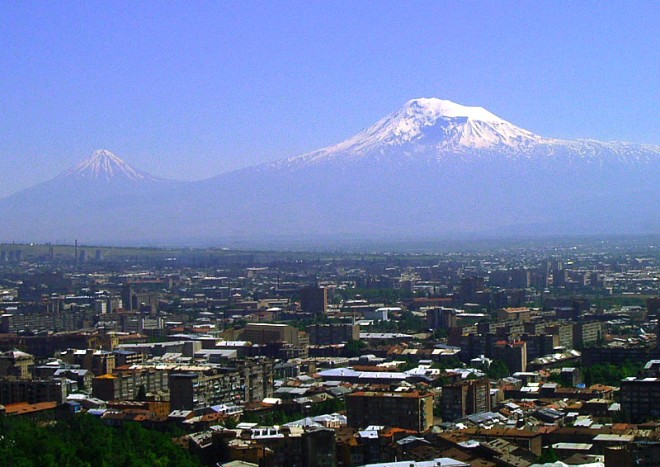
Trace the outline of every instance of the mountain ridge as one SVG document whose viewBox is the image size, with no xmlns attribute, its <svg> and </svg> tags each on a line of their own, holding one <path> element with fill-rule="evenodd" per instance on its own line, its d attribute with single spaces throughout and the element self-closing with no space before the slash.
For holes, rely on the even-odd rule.
<svg viewBox="0 0 660 467">
<path fill-rule="evenodd" d="M 563 151 L 569 151 L 580 154 L 584 157 L 597 157 L 607 151 L 622 157 L 632 157 L 634 152 L 641 153 L 643 158 L 651 154 L 660 154 L 660 146 L 623 142 L 602 142 L 591 139 L 564 140 L 537 135 L 513 124 L 480 107 L 463 106 L 450 101 L 434 98 L 419 98 L 408 101 L 404 106 L 365 129 L 337 144 L 304 154 L 276 161 L 264 163 L 264 167 L 279 167 L 322 162 L 327 159 L 347 157 L 364 158 L 371 156 L 386 156 L 395 150 L 409 158 L 443 159 L 456 155 L 490 156 L 494 153 L 508 152 L 512 158 L 539 157 L 551 157 Z M 405 147 L 415 144 L 412 148 Z"/>
<path fill-rule="evenodd" d="M 617 141 L 604 142 L 590 138 L 582 138 L 570 140 L 540 136 L 509 122 L 480 106 L 465 106 L 448 100 L 433 97 L 410 99 L 401 107 L 372 125 L 339 143 L 302 154 L 236 169 L 193 182 L 174 180 L 169 181 L 181 183 L 203 182 L 246 171 L 277 169 L 321 162 L 328 158 L 341 157 L 352 151 L 363 157 L 375 138 L 383 145 L 395 147 L 380 131 L 380 139 L 371 137 L 366 143 L 359 138 L 384 128 L 390 132 L 402 117 L 412 117 L 413 122 L 405 121 L 402 126 L 408 125 L 407 131 L 397 133 L 399 146 L 411 142 L 420 143 L 415 138 L 423 136 L 420 131 L 436 123 L 438 119 L 456 119 L 478 133 L 479 128 L 474 126 L 474 122 L 496 124 L 508 130 L 512 129 L 525 140 L 525 144 L 515 144 L 503 134 L 500 139 L 507 142 L 506 146 L 515 150 L 514 157 L 553 157 L 565 150 L 589 158 L 597 158 L 607 152 L 619 157 L 634 159 L 649 159 L 660 154 L 660 145 Z M 53 178 L 73 178 L 110 181 L 121 178 L 135 182 L 144 181 L 168 181 L 134 167 L 108 149 L 99 149 L 74 166 L 62 172 Z M 467 140 L 453 139 L 449 144 L 428 146 L 421 150 L 410 151 L 402 150 L 404 157 L 409 159 L 426 155 L 426 159 L 442 159 L 448 155 L 462 156 L 466 154 L 488 156 L 502 151 L 503 147 L 492 143 L 492 139 L 480 142 L 475 140 L 483 135 L 477 134 Z M 377 153 L 384 155 L 383 147 L 377 147 Z M 496 132 L 502 130 L 491 127 L 489 131 Z M 8 194 L 5 198 L 23 190 Z"/>
<path fill-rule="evenodd" d="M 438 99 L 412 99 L 401 108 L 339 144 L 294 157 L 240 169 L 195 182 L 185 182 L 157 179 L 135 168 L 105 149 L 55 178 L 0 200 L 0 241 L 49 241 L 73 236 L 90 241 L 132 244 L 211 244 L 229 239 L 316 238 L 420 238 L 500 233 L 506 235 L 641 233 L 660 232 L 660 194 L 656 181 L 660 178 L 660 147 L 630 143 L 604 143 L 593 140 L 560 140 L 538 136 L 478 107 L 469 107 Z"/>
</svg>

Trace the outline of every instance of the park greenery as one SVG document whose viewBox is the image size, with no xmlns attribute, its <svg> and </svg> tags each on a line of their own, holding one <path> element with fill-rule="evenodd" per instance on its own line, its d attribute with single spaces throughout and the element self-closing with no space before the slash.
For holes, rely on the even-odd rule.
<svg viewBox="0 0 660 467">
<path fill-rule="evenodd" d="M 170 435 L 152 429 L 148 429 L 136 423 L 127 423 L 119 427 L 110 427 L 91 415 L 77 415 L 64 420 L 39 422 L 11 417 L 0 417 L 0 458 L 3 465 L 20 466 L 62 466 L 190 466 L 201 465 L 198 459 L 181 447 L 175 444 Z"/>
<path fill-rule="evenodd" d="M 495 359 L 491 363 L 489 367 L 486 372 L 488 377 L 494 380 L 498 380 L 502 378 L 508 377 L 510 375 L 510 371 L 508 367 L 504 361 Z"/>
<path fill-rule="evenodd" d="M 587 387 L 597 384 L 619 387 L 621 383 L 621 380 L 628 377 L 635 377 L 643 372 L 644 362 L 637 362 L 627 361 L 622 364 L 613 364 L 607 363 L 578 367 L 581 374 L 582 380 Z M 549 379 L 554 382 L 562 384 L 560 370 L 553 371 Z"/>
<path fill-rule="evenodd" d="M 590 386 L 594 384 L 601 384 L 613 386 L 619 386 L 622 379 L 633 376 L 636 376 L 643 370 L 644 362 L 636 362 L 626 361 L 625 363 L 616 365 L 612 364 L 600 364 L 584 367 L 581 369 L 584 382 L 586 386 Z"/>
</svg>

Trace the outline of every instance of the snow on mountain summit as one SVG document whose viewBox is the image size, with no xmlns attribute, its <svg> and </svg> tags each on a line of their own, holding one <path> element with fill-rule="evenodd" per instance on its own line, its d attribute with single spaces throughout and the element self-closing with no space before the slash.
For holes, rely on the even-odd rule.
<svg viewBox="0 0 660 467">
<path fill-rule="evenodd" d="M 554 140 L 536 135 L 529 131 L 516 126 L 481 107 L 466 106 L 438 98 L 417 98 L 407 102 L 398 110 L 339 144 L 288 160 L 289 163 L 315 162 L 342 154 L 349 154 L 353 157 L 363 157 L 376 154 L 382 156 L 395 153 L 413 155 L 425 154 L 440 158 L 449 154 L 466 154 L 475 150 L 504 151 L 515 153 L 527 153 L 531 147 L 540 144 L 553 142 Z"/>
<path fill-rule="evenodd" d="M 427 143 L 434 145 L 439 149 L 479 148 L 486 149 L 501 146 L 516 148 L 533 143 L 544 141 L 545 139 L 502 119 L 482 107 L 466 106 L 455 103 L 451 101 L 434 98 L 421 98 L 408 101 L 401 110 L 394 114 L 394 120 L 398 122 L 399 128 L 407 128 L 410 141 L 423 138 L 428 139 Z"/>
<path fill-rule="evenodd" d="M 108 150 L 101 149 L 96 151 L 89 157 L 84 160 L 79 164 L 64 174 L 68 177 L 74 177 L 91 180 L 103 180 L 108 181 L 116 179 L 121 179 L 133 181 L 155 180 L 155 178 L 144 172 L 135 169 L 123 160 Z"/>
<path fill-rule="evenodd" d="M 431 116 L 436 119 L 441 117 L 454 118 L 466 118 L 471 120 L 475 120 L 495 122 L 503 122 L 503 120 L 482 107 L 470 106 L 466 106 L 452 102 L 452 101 L 435 98 L 419 98 L 408 101 L 403 108 L 408 114 L 425 114 Z"/>
<path fill-rule="evenodd" d="M 337 144 L 308 153 L 264 165 L 264 168 L 300 168 L 310 164 L 320 164 L 329 162 L 368 161 L 377 164 L 387 161 L 397 163 L 408 161 L 444 161 L 488 158 L 521 159 L 533 159 L 544 160 L 562 158 L 566 160 L 591 160 L 601 163 L 614 160 L 627 161 L 657 160 L 658 147 L 654 146 L 617 142 L 602 142 L 591 140 L 564 140 L 540 136 L 506 121 L 482 107 L 466 106 L 447 100 L 435 98 L 418 98 L 407 101 L 402 107 L 346 140 Z"/>
</svg>

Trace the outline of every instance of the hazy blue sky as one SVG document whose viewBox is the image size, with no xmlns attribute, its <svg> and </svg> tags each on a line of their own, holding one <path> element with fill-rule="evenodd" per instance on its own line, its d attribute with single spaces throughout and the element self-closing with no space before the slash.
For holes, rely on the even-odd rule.
<svg viewBox="0 0 660 467">
<path fill-rule="evenodd" d="M 0 0 L 0 196 L 58 174 L 99 148 L 108 148 L 135 166 L 159 176 L 184 179 L 202 178 L 267 160 L 296 155 L 341 141 L 401 106 L 408 98 L 436 96 L 468 105 L 480 105 L 518 125 L 545 136 L 629 141 L 660 144 L 659 46 L 660 4 L 656 1 L 441 2 L 347 1 L 319 2 L 115 2 L 101 1 L 32 2 Z"/>
</svg>

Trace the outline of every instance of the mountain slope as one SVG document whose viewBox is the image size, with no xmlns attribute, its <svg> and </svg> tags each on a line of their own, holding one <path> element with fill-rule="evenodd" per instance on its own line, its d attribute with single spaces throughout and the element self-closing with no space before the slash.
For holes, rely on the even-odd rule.
<svg viewBox="0 0 660 467">
<path fill-rule="evenodd" d="M 18 192 L 0 200 L 0 215 L 3 219 L 0 229 L 0 241 L 30 241 L 41 242 L 70 240 L 76 238 L 121 243 L 126 240 L 143 242 L 153 235 L 152 226 L 148 224 L 150 216 L 158 218 L 160 209 L 154 200 L 179 186 L 181 182 L 163 180 L 134 168 L 108 150 L 99 150 L 76 166 L 50 180 Z"/>
<path fill-rule="evenodd" d="M 307 237 L 317 235 L 358 237 L 416 238 L 463 234 L 518 235 L 660 232 L 660 214 L 653 203 L 659 201 L 657 183 L 659 174 L 660 147 L 628 143 L 606 143 L 590 140 L 569 141 L 543 137 L 516 126 L 479 107 L 468 107 L 438 99 L 413 99 L 395 112 L 343 142 L 314 152 L 220 176 L 203 183 L 202 192 L 214 194 L 209 198 L 224 200 L 223 211 L 228 219 L 243 219 L 239 222 L 228 221 L 225 230 L 238 236 L 254 234 L 250 227 L 261 222 L 262 229 L 273 234 Z M 212 218 L 219 208 L 207 209 L 200 205 L 197 211 L 199 218 Z"/>
<path fill-rule="evenodd" d="M 214 244 L 220 242 L 268 244 L 279 238 L 306 242 L 312 239 L 342 240 L 361 239 L 405 240 L 471 236 L 652 233 L 660 232 L 660 148 L 656 146 L 586 140 L 567 141 L 535 135 L 479 107 L 468 107 L 434 98 L 414 100 L 344 142 L 303 155 L 189 183 L 161 180 L 131 167 L 109 152 L 100 151 L 78 166 L 51 181 L 0 200 L 0 240 L 50 241 L 75 237 L 92 242 L 146 244 Z"/>
</svg>

